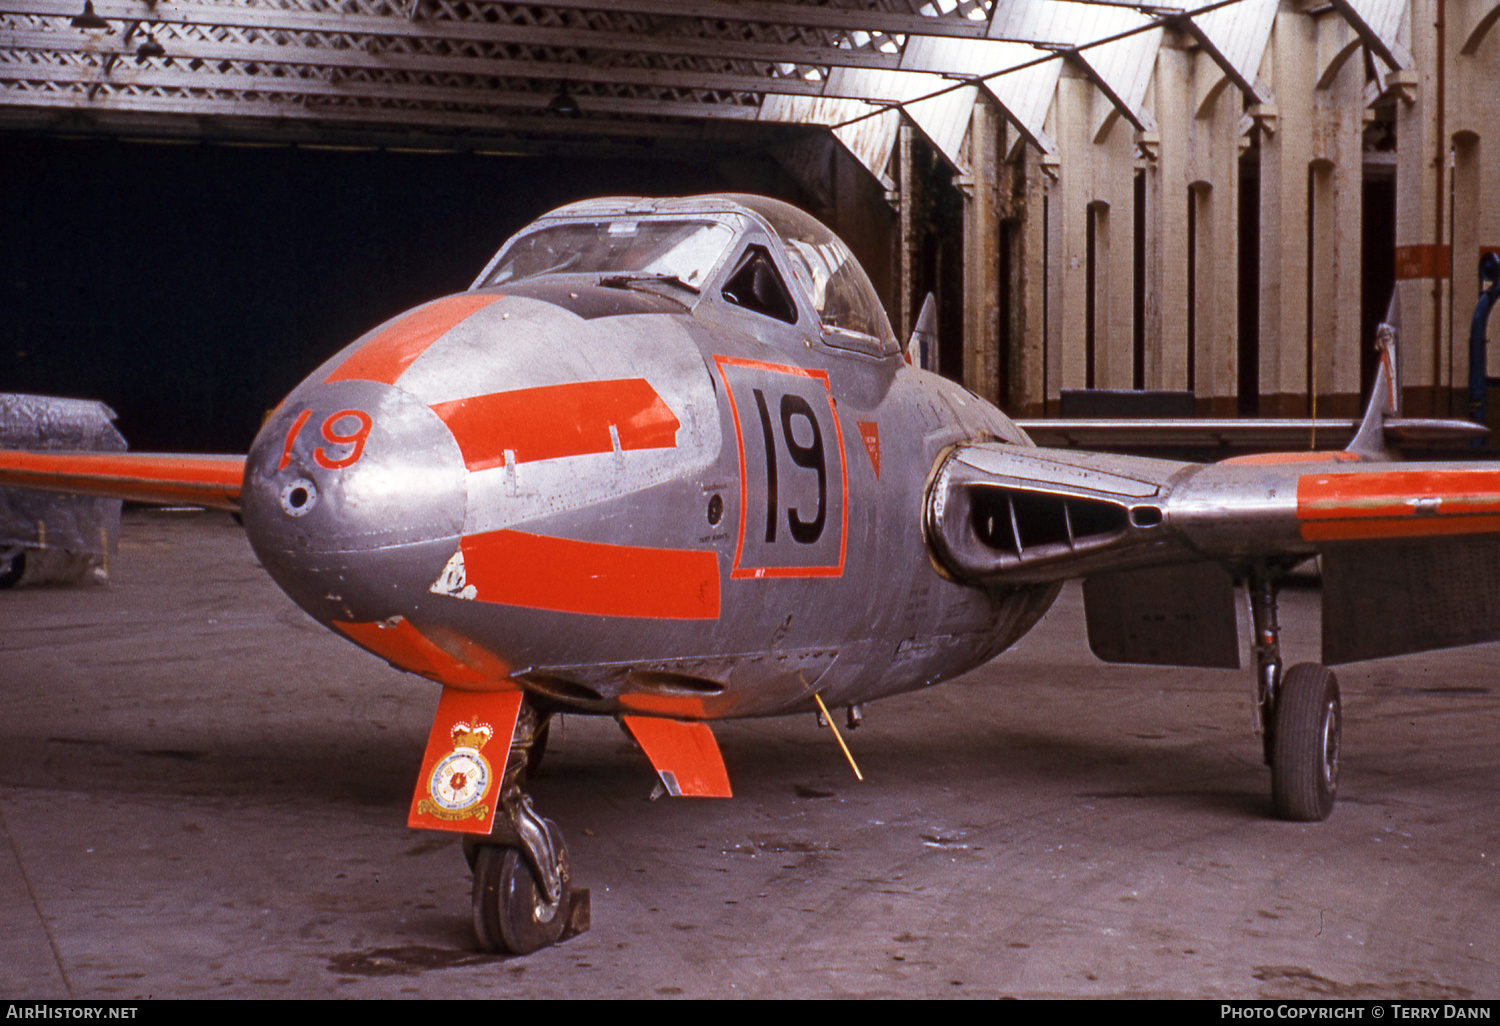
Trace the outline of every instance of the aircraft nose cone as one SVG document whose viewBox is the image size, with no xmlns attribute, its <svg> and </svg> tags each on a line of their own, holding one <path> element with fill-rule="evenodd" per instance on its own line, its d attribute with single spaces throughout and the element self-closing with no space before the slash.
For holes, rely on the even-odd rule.
<svg viewBox="0 0 1500 1026">
<path fill-rule="evenodd" d="M 265 425 L 251 450 L 246 470 L 243 509 L 247 536 L 266 570 L 297 603 L 321 621 L 370 622 L 410 609 L 428 590 L 456 549 L 465 517 L 466 495 L 463 457 L 448 427 L 427 405 L 397 387 L 370 381 L 346 379 L 298 390 Z"/>
</svg>

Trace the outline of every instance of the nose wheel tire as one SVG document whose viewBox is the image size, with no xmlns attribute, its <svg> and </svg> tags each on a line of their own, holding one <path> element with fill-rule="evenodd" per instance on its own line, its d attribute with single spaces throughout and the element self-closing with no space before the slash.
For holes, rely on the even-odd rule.
<svg viewBox="0 0 1500 1026">
<path fill-rule="evenodd" d="M 571 880 L 567 852 L 560 829 L 548 819 L 545 823 L 557 859 L 561 889 L 556 901 L 548 901 L 544 889 L 525 853 L 517 847 L 484 844 L 478 848 L 473 864 L 473 916 L 476 939 L 485 951 L 524 955 L 558 942 L 567 927 L 572 898 Z"/>
<path fill-rule="evenodd" d="M 1327 666 L 1308 663 L 1292 667 L 1283 677 L 1277 698 L 1271 760 L 1273 801 L 1277 815 L 1288 820 L 1308 822 L 1326 820 L 1335 805 L 1341 728 L 1341 704 L 1337 679 Z"/>
</svg>

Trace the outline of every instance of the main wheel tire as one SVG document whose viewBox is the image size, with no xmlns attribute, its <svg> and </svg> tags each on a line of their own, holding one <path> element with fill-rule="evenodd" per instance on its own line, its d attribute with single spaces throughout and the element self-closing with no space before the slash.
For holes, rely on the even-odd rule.
<svg viewBox="0 0 1500 1026">
<path fill-rule="evenodd" d="M 18 552 L 8 560 L 0 561 L 0 590 L 8 589 L 16 585 L 24 574 L 25 568 L 25 552 Z"/>
<path fill-rule="evenodd" d="M 525 955 L 557 942 L 566 928 L 572 893 L 568 857 L 560 829 L 548 819 L 545 823 L 558 858 L 561 884 L 557 902 L 547 903 L 543 888 L 526 856 L 520 849 L 486 844 L 479 849 L 474 865 L 473 902 L 474 929 L 479 944 L 486 951 Z"/>
<path fill-rule="evenodd" d="M 1277 815 L 1284 819 L 1307 822 L 1324 820 L 1330 815 L 1336 800 L 1341 724 L 1341 701 L 1336 677 L 1327 666 L 1309 663 L 1294 666 L 1283 676 L 1276 704 L 1272 760 L 1272 781 L 1273 801 Z"/>
</svg>

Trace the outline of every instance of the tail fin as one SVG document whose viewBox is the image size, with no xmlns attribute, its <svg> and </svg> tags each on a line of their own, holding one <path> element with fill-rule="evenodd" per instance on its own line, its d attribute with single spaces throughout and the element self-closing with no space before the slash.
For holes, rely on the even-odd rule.
<svg viewBox="0 0 1500 1026">
<path fill-rule="evenodd" d="M 922 369 L 929 369 L 931 365 L 931 355 L 936 345 L 937 317 L 935 296 L 929 291 L 922 307 L 916 324 L 904 350 L 905 361 Z"/>
<path fill-rule="evenodd" d="M 1369 403 L 1355 436 L 1345 450 L 1368 460 L 1382 460 L 1394 458 L 1385 436 L 1385 418 L 1400 416 L 1400 390 L 1397 376 L 1396 331 L 1390 324 L 1382 323 L 1377 327 L 1376 340 L 1379 364 Z"/>
</svg>

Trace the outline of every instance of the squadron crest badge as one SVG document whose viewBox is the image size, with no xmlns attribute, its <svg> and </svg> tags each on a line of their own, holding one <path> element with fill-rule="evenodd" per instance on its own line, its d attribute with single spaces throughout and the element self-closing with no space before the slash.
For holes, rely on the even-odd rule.
<svg viewBox="0 0 1500 1026">
<path fill-rule="evenodd" d="M 428 797 L 419 803 L 419 812 L 450 820 L 489 817 L 489 805 L 481 802 L 489 788 L 492 777 L 492 767 L 481 751 L 495 733 L 488 724 L 461 722 L 453 726 L 451 734 L 454 748 L 435 766 L 428 783 Z"/>
</svg>

